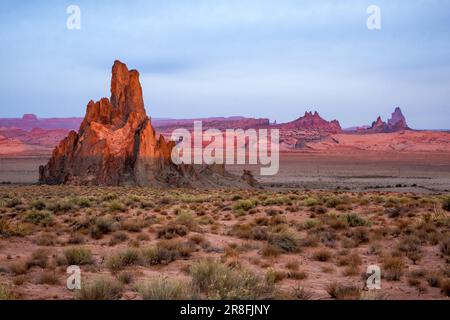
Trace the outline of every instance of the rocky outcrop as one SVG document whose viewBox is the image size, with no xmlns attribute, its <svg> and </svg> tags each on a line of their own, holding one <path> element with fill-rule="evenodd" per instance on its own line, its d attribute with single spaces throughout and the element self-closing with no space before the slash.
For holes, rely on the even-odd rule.
<svg viewBox="0 0 450 320">
<path fill-rule="evenodd" d="M 398 107 L 397 106 L 392 114 L 390 119 L 388 119 L 388 124 L 387 122 L 389 129 L 390 129 L 394 131 L 398 131 L 410 129 L 409 128 L 407 124 L 406 119 L 403 114 L 400 108 Z"/>
<path fill-rule="evenodd" d="M 54 150 L 51 158 L 47 165 L 40 167 L 40 183 L 47 184 L 105 185 L 156 186 L 201 186 L 228 185 L 234 182 L 233 177 L 220 170 L 214 170 L 206 166 L 197 167 L 185 165 L 175 165 L 171 160 L 171 151 L 175 144 L 170 141 L 166 141 L 163 136 L 157 137 L 145 110 L 138 70 L 129 71 L 125 64 L 115 60 L 112 70 L 111 91 L 111 99 L 103 98 L 98 102 L 90 101 L 87 106 L 86 113 L 78 132 L 72 131 L 60 143 Z"/>
<path fill-rule="evenodd" d="M 400 108 L 398 106 L 392 114 L 390 119 L 386 122 L 383 121 L 379 115 L 376 121 L 372 123 L 371 127 L 365 129 L 359 130 L 360 132 L 377 133 L 387 133 L 401 131 L 410 129 L 407 124 L 404 116 Z"/>
<path fill-rule="evenodd" d="M 337 120 L 329 121 L 324 120 L 317 111 L 313 113 L 311 112 L 305 112 L 305 115 L 291 122 L 272 126 L 285 130 L 313 130 L 321 132 L 334 133 L 338 133 L 342 132 L 342 128 Z"/>
</svg>

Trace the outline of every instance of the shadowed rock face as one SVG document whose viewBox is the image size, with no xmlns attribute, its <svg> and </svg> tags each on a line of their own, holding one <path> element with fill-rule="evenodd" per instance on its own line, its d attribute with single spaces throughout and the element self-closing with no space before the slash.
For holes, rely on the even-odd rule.
<svg viewBox="0 0 450 320">
<path fill-rule="evenodd" d="M 375 122 L 373 122 L 371 127 L 366 130 L 367 132 L 372 133 L 386 133 L 399 131 L 406 130 L 410 129 L 407 124 L 404 116 L 400 108 L 398 106 L 392 114 L 390 119 L 386 122 L 382 121 L 380 115 Z"/>
<path fill-rule="evenodd" d="M 87 106 L 86 114 L 78 132 L 72 131 L 60 143 L 54 150 L 52 156 L 47 165 L 40 167 L 40 183 L 47 184 L 111 185 L 164 186 L 186 186 L 193 185 L 206 186 L 217 185 L 220 181 L 218 170 L 207 170 L 190 166 L 178 166 L 172 163 L 170 157 L 174 143 L 165 141 L 163 136 L 157 137 L 150 121 L 146 114 L 143 100 L 138 71 L 134 70 L 129 71 L 125 64 L 115 60 L 112 70 L 111 91 L 111 99 L 103 98 L 97 102 L 90 101 Z M 232 177 L 228 175 L 228 182 L 232 183 Z M 227 174 L 219 174 L 225 178 Z"/>
</svg>

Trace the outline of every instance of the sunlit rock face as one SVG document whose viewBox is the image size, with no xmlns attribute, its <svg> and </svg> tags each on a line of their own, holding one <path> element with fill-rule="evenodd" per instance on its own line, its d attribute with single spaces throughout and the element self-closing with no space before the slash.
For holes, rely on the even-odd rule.
<svg viewBox="0 0 450 320">
<path fill-rule="evenodd" d="M 173 164 L 170 157 L 174 142 L 166 141 L 163 136 L 157 137 L 145 110 L 138 70 L 128 70 L 127 66 L 119 61 L 115 61 L 112 68 L 111 91 L 110 99 L 104 98 L 96 102 L 92 101 L 88 103 L 85 117 L 81 124 L 78 132 L 72 131 L 60 143 L 54 150 L 52 156 L 47 165 L 40 167 L 40 183 L 47 184 L 105 185 L 156 186 L 201 186 L 226 185 L 233 182 L 233 178 L 224 171 L 220 174 L 221 170 L 207 170 L 201 166 L 195 168 L 190 166 Z"/>
</svg>

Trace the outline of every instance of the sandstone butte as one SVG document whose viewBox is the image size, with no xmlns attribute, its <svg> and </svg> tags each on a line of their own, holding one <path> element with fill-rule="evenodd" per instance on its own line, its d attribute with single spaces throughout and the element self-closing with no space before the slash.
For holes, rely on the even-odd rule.
<svg viewBox="0 0 450 320">
<path fill-rule="evenodd" d="M 157 136 L 145 109 L 138 71 L 134 70 L 128 70 L 127 66 L 119 61 L 115 61 L 112 68 L 111 91 L 110 99 L 104 98 L 96 102 L 90 101 L 87 106 L 86 114 L 81 124 L 78 132 L 72 131 L 59 144 L 54 150 L 51 158 L 47 164 L 39 168 L 39 183 L 44 184 L 58 184 L 128 186 L 179 187 L 193 186 L 200 187 L 225 186 L 248 186 L 249 182 L 254 182 L 248 176 L 247 171 L 242 178 L 233 176 L 227 173 L 223 165 L 202 166 L 176 165 L 171 161 L 171 152 L 176 143 L 170 141 L 166 141 L 162 135 Z"/>
</svg>

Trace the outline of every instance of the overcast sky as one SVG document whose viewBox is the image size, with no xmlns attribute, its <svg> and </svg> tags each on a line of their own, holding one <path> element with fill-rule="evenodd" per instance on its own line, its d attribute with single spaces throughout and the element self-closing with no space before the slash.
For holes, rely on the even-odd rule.
<svg viewBox="0 0 450 320">
<path fill-rule="evenodd" d="M 112 61 L 119 59 L 140 72 L 147 112 L 153 117 L 179 118 L 239 115 L 253 117 L 266 117 L 279 122 L 293 120 L 308 110 L 316 110 L 328 120 L 337 118 L 344 127 L 371 123 L 380 114 L 385 120 L 396 106 L 400 105 L 412 128 L 450 129 L 450 0 L 291 0 L 235 0 L 85 1 L 0 1 L 0 117 L 14 117 L 33 112 L 40 117 L 84 116 L 86 103 L 108 95 Z M 375 4 L 381 8 L 381 31 L 371 31 L 366 28 L 367 6 Z M 66 9 L 72 3 L 81 8 L 81 30 L 68 30 Z"/>
</svg>

